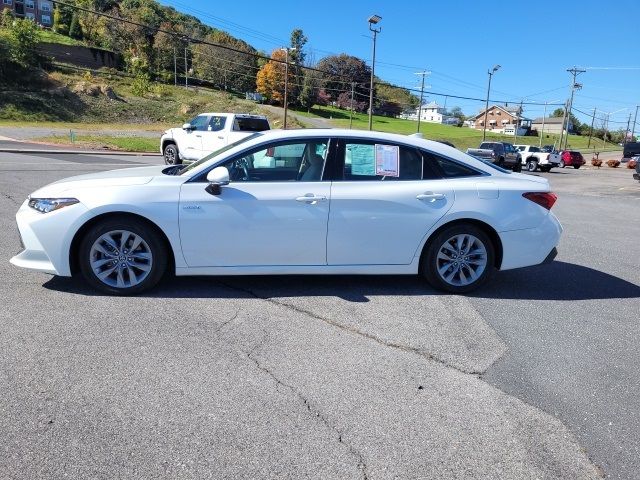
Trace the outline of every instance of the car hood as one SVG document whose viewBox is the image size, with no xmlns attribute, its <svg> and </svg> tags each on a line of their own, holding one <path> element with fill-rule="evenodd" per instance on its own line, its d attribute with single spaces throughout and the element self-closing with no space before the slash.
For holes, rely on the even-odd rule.
<svg viewBox="0 0 640 480">
<path fill-rule="evenodd" d="M 150 182 L 155 176 L 162 175 L 162 170 L 166 168 L 166 164 L 159 166 L 151 166 L 120 169 L 75 176 L 62 179 L 43 187 L 32 194 L 32 197 L 54 197 L 69 191 L 80 188 L 84 189 L 89 188 L 112 187 L 135 185 L 142 185 Z"/>
</svg>

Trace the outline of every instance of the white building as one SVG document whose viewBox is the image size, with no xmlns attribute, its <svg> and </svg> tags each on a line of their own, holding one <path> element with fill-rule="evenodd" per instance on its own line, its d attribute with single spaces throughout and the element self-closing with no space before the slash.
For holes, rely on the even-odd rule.
<svg viewBox="0 0 640 480">
<path fill-rule="evenodd" d="M 421 107 L 416 107 L 415 111 L 407 112 L 401 115 L 401 118 L 413 120 L 417 120 L 419 114 L 421 122 L 438 123 L 443 123 L 447 118 L 445 108 L 439 105 L 435 102 L 431 102 Z"/>
</svg>

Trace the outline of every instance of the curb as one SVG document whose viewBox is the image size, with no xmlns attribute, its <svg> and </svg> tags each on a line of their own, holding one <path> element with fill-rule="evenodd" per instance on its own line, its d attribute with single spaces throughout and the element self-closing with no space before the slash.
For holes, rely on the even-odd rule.
<svg viewBox="0 0 640 480">
<path fill-rule="evenodd" d="M 163 156 L 159 153 L 147 152 L 131 152 L 112 150 L 66 150 L 44 149 L 35 149 L 27 148 L 23 149 L 17 148 L 0 148 L 0 153 L 17 153 L 40 154 L 48 153 L 63 154 L 73 154 L 96 155 L 111 155 L 134 156 Z"/>
</svg>

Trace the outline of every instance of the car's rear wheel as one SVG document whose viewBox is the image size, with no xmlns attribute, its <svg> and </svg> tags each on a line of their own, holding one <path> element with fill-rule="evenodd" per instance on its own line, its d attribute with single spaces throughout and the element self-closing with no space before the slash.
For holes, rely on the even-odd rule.
<svg viewBox="0 0 640 480">
<path fill-rule="evenodd" d="M 537 170 L 538 166 L 538 162 L 535 160 L 528 160 L 526 165 L 527 171 L 531 172 L 535 172 Z"/>
<path fill-rule="evenodd" d="M 142 292 L 156 285 L 163 275 L 167 267 L 167 252 L 164 243 L 154 230 L 144 222 L 136 219 L 122 220 L 107 220 L 92 227 L 85 235 L 80 245 L 79 254 L 79 264 L 82 275 L 91 286 L 103 292 L 118 295 L 128 295 Z"/>
<path fill-rule="evenodd" d="M 171 144 L 166 145 L 163 152 L 165 164 L 170 165 L 175 165 L 183 163 L 180 158 L 178 150 L 175 144 L 169 143 Z"/>
<path fill-rule="evenodd" d="M 490 238 L 482 229 L 470 224 L 458 224 L 444 229 L 431 239 L 426 248 L 421 267 L 421 273 L 434 288 L 458 294 L 472 291 L 479 287 L 491 277 L 495 270 L 495 248 Z"/>
<path fill-rule="evenodd" d="M 580 165 L 573 165 L 574 170 L 575 169 L 579 169 L 580 167 Z"/>
</svg>

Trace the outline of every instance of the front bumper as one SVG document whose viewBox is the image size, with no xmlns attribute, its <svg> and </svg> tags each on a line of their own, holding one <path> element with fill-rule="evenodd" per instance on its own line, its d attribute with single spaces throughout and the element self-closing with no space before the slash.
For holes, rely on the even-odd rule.
<svg viewBox="0 0 640 480">
<path fill-rule="evenodd" d="M 40 213 L 28 206 L 28 201 L 25 201 L 16 214 L 16 219 L 23 250 L 10 259 L 10 263 L 16 266 L 50 274 L 64 276 L 70 276 L 69 251 L 73 236 L 81 224 L 81 218 L 88 210 L 80 203 L 45 214 Z"/>
<path fill-rule="evenodd" d="M 563 229 L 560 223 L 553 213 L 550 211 L 541 224 L 535 228 L 502 232 L 499 233 L 503 248 L 503 257 L 500 270 L 506 270 L 536 265 L 551 261 L 549 257 L 558 245 Z"/>
</svg>

